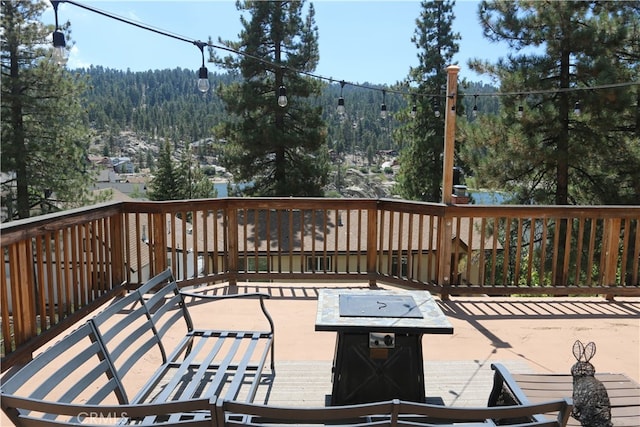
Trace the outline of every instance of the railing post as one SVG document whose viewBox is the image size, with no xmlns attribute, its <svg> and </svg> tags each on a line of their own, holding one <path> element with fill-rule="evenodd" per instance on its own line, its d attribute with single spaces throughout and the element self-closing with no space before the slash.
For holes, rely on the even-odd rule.
<svg viewBox="0 0 640 427">
<path fill-rule="evenodd" d="M 128 235 L 124 230 L 123 219 L 124 214 L 120 213 L 111 217 L 110 226 L 110 236 L 111 254 L 112 286 L 125 282 L 124 271 L 124 243 Z"/>
<path fill-rule="evenodd" d="M 452 203 L 454 157 L 456 118 L 457 86 L 457 77 L 460 67 L 452 65 L 447 68 L 447 87 L 446 100 L 445 123 L 444 142 L 443 165 L 442 203 L 449 205 Z"/>
<path fill-rule="evenodd" d="M 149 272 L 151 276 L 158 274 L 167 268 L 167 254 L 168 250 L 167 237 L 167 226 L 164 213 L 154 213 L 151 217 L 152 222 L 149 228 L 149 233 L 151 237 L 150 242 L 151 246 L 151 254 L 152 258 L 151 265 L 154 270 Z"/>
<path fill-rule="evenodd" d="M 454 159 L 456 116 L 457 88 L 457 75 L 461 68 L 455 65 L 451 65 L 447 67 L 447 83 L 444 140 L 443 169 L 442 203 L 448 206 L 452 204 Z M 441 299 L 445 300 L 449 298 L 449 291 L 451 270 L 452 222 L 445 207 L 445 213 L 444 218 L 440 218 L 439 229 L 438 253 L 439 255 L 438 282 L 442 287 Z"/>
<path fill-rule="evenodd" d="M 617 274 L 619 257 L 619 246 L 621 222 L 621 218 L 611 218 L 604 221 L 605 226 L 604 231 L 604 245 L 603 250 L 605 255 L 604 259 L 604 263 L 603 281 L 602 285 L 607 286 L 615 286 L 615 284 Z M 610 294 L 607 294 L 605 299 L 610 300 L 614 300 L 614 295 Z"/>
<path fill-rule="evenodd" d="M 367 214 L 367 252 L 366 257 L 367 267 L 367 271 L 369 278 L 369 287 L 376 287 L 376 278 L 380 274 L 377 270 L 377 261 L 379 253 L 377 243 L 378 235 L 377 231 L 378 217 L 378 212 L 377 205 L 373 208 L 369 208 Z"/>
<path fill-rule="evenodd" d="M 230 292 L 237 291 L 237 279 L 239 255 L 238 246 L 239 248 L 238 219 L 238 213 L 237 208 L 226 208 L 226 223 L 227 234 L 226 249 L 225 253 L 227 269 L 229 273 L 228 284 L 229 282 Z"/>
<path fill-rule="evenodd" d="M 442 286 L 441 297 L 442 300 L 449 300 L 449 294 L 451 271 L 452 237 L 452 220 L 449 215 L 447 207 L 445 207 L 445 214 L 439 218 L 438 225 L 438 249 L 437 247 L 439 269 L 438 267 L 438 284 Z"/>
</svg>

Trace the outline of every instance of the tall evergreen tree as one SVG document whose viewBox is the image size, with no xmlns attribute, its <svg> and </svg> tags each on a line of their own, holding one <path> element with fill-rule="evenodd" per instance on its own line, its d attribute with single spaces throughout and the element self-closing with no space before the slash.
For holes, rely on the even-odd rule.
<svg viewBox="0 0 640 427">
<path fill-rule="evenodd" d="M 148 195 L 151 200 L 184 200 L 216 197 L 217 193 L 212 183 L 202 171 L 197 160 L 193 160 L 191 150 L 188 145 L 182 153 L 179 163 L 173 160 L 173 148 L 169 140 L 165 140 L 160 152 L 154 175 L 150 182 Z"/>
<path fill-rule="evenodd" d="M 86 156 L 89 142 L 89 132 L 86 124 L 84 111 L 80 104 L 80 96 L 84 88 L 84 80 L 76 78 L 51 60 L 51 46 L 50 37 L 54 28 L 42 24 L 39 19 L 48 4 L 38 0 L 8 0 L 0 2 L 2 27 L 1 38 L 1 67 L 2 149 L 1 170 L 4 175 L 2 182 L 2 204 L 5 208 L 9 219 L 29 217 L 35 213 L 48 212 L 57 208 L 79 206 L 91 198 L 88 191 L 92 175 L 87 168 Z"/>
<path fill-rule="evenodd" d="M 498 187 L 515 192 L 517 201 L 553 204 L 597 204 L 640 203 L 640 157 L 638 85 L 596 90 L 574 90 L 638 81 L 640 74 L 638 50 L 640 6 L 638 1 L 620 2 L 574 1 L 544 3 L 536 1 L 522 0 L 518 1 L 485 1 L 480 4 L 479 13 L 485 36 L 494 41 L 506 42 L 512 50 L 507 57 L 494 64 L 478 61 L 471 64 L 474 69 L 491 74 L 500 79 L 502 92 L 526 92 L 520 96 L 502 97 L 504 111 L 499 121 L 485 121 L 485 130 L 471 129 L 466 138 L 468 157 L 483 153 L 475 167 L 477 174 Z M 522 106 L 522 117 L 515 113 Z"/>
<path fill-rule="evenodd" d="M 159 153 L 159 155 L 153 176 L 149 184 L 148 195 L 151 200 L 177 200 L 181 198 L 178 182 L 179 176 L 172 158 L 172 144 L 166 139 Z"/>
<path fill-rule="evenodd" d="M 398 179 L 398 189 L 401 196 L 407 199 L 427 201 L 437 201 L 441 200 L 442 168 L 442 156 L 444 148 L 444 112 L 445 98 L 438 96 L 432 98 L 421 96 L 415 98 L 409 108 L 417 107 L 415 117 L 399 130 L 400 139 L 408 141 L 400 155 L 400 169 Z M 453 10 L 455 0 L 423 1 L 421 15 L 416 21 L 417 28 L 411 40 L 418 49 L 419 66 L 410 69 L 408 81 L 416 83 L 415 91 L 422 94 L 442 94 L 441 89 L 446 86 L 447 78 L 446 66 L 450 65 L 454 54 L 458 52 L 459 33 L 453 33 L 452 26 L 454 18 Z"/>
<path fill-rule="evenodd" d="M 194 155 L 190 145 L 187 145 L 182 154 L 177 172 L 178 172 L 178 179 L 177 181 L 180 186 L 180 191 L 179 198 L 184 199 L 196 199 L 216 197 L 217 193 L 213 184 L 201 169 L 199 161 Z"/>
<path fill-rule="evenodd" d="M 320 196 L 327 179 L 328 170 L 325 145 L 326 133 L 321 118 L 321 108 L 312 106 L 305 98 L 318 95 L 321 87 L 319 82 L 289 70 L 312 72 L 317 65 L 319 56 L 313 4 L 309 5 L 306 18 L 302 17 L 305 1 L 238 1 L 238 10 L 248 13 L 240 18 L 243 28 L 237 42 L 220 41 L 236 50 L 247 54 L 219 59 L 213 54 L 211 58 L 230 70 L 239 70 L 244 80 L 221 88 L 220 93 L 231 119 L 218 127 L 218 136 L 227 140 L 223 160 L 226 167 L 234 176 L 234 181 L 250 183 L 244 190 L 245 194 L 264 196 Z M 287 104 L 283 107 L 277 102 L 282 90 L 286 90 Z"/>
</svg>

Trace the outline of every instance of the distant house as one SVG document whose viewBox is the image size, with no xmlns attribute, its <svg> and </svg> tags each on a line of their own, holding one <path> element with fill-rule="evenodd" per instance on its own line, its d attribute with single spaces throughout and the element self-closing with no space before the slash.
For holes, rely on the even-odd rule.
<svg viewBox="0 0 640 427">
<path fill-rule="evenodd" d="M 111 161 L 114 172 L 119 173 L 134 173 L 135 168 L 133 163 L 129 157 L 111 157 Z"/>
</svg>

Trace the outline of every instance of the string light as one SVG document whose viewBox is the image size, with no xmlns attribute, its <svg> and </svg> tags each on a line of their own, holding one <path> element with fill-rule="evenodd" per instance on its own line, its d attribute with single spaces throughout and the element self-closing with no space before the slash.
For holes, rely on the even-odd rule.
<svg viewBox="0 0 640 427">
<path fill-rule="evenodd" d="M 191 39 L 126 19 L 105 11 L 70 0 L 51 0 L 55 12 L 56 24 L 56 30 L 53 34 L 53 39 L 54 48 L 57 48 L 58 54 L 54 51 L 54 55 L 61 54 L 59 63 L 64 63 L 67 53 L 64 34 L 59 30 L 58 24 L 57 7 L 59 3 L 65 2 L 118 21 L 165 36 L 193 44 L 200 43 Z M 478 94 L 473 96 L 499 97 L 504 96 L 522 96 L 538 94 L 552 94 L 585 90 L 594 90 L 627 87 L 640 85 L 640 81 L 632 81 L 628 82 L 615 83 L 589 87 L 576 87 L 541 90 L 526 90 L 514 92 L 502 92 Z M 225 51 L 251 59 L 255 60 L 266 65 L 267 70 L 276 68 L 280 66 L 262 58 L 240 51 L 228 46 L 207 43 L 202 45 Z M 383 89 L 376 87 L 349 82 L 341 81 L 341 87 L 346 84 L 356 87 L 370 90 L 383 91 L 383 97 L 386 92 L 407 96 L 411 94 L 404 91 L 389 88 Z M 440 94 L 422 94 L 418 93 L 417 96 L 433 97 L 434 117 L 440 117 L 438 98 L 444 98 Z M 333 83 L 334 79 L 301 70 L 289 69 L 293 72 Z M 287 106 L 286 89 L 281 85 L 278 96 L 278 104 L 282 106 L 281 101 Z M 384 112 L 381 107 L 381 116 L 386 116 L 386 106 L 383 102 Z M 524 108 L 520 104 L 517 115 L 521 116 Z M 200 79 L 202 69 L 204 64 L 198 74 Z M 281 90 L 285 95 L 280 95 Z"/>
<path fill-rule="evenodd" d="M 411 117 L 415 119 L 417 115 L 417 109 L 416 98 L 416 94 L 412 95 L 412 104 L 413 102 L 411 113 Z"/>
<path fill-rule="evenodd" d="M 577 117 L 578 116 L 581 114 L 581 110 L 579 101 L 576 101 L 574 107 L 574 113 Z"/>
<path fill-rule="evenodd" d="M 281 85 L 279 88 L 277 102 L 279 106 L 283 108 L 287 106 L 288 102 L 288 100 L 286 94 L 286 90 L 285 86 Z"/>
<path fill-rule="evenodd" d="M 205 93 L 209 90 L 210 84 L 208 78 L 208 71 L 205 65 L 204 52 L 204 48 L 208 44 L 200 41 L 198 41 L 193 43 L 199 47 L 202 55 L 202 65 L 199 70 L 197 86 L 198 90 Z"/>
<path fill-rule="evenodd" d="M 516 117 L 519 118 L 519 119 L 523 117 L 523 107 L 521 103 L 518 107 L 518 110 L 516 114 Z"/>
<path fill-rule="evenodd" d="M 387 118 L 387 114 L 386 97 L 386 90 L 383 89 L 382 91 L 383 97 L 383 101 L 381 105 L 381 107 L 380 116 L 383 120 Z"/>
<path fill-rule="evenodd" d="M 66 48 L 66 44 L 65 37 L 62 31 L 60 31 L 58 17 L 58 6 L 61 1 L 53 0 L 51 2 L 54 10 L 55 20 L 55 30 L 52 35 L 53 47 L 53 52 L 52 56 L 56 64 L 61 65 L 66 64 L 68 57 L 68 52 Z"/>
<path fill-rule="evenodd" d="M 345 85 L 345 84 L 344 80 L 340 82 L 341 87 L 340 92 L 340 96 L 338 100 L 337 112 L 340 117 L 344 116 L 346 112 L 344 100 L 343 95 L 343 89 Z"/>
<path fill-rule="evenodd" d="M 478 112 L 477 100 L 478 96 L 476 93 L 474 96 L 474 104 L 472 112 L 472 116 L 473 118 L 477 118 Z"/>
</svg>

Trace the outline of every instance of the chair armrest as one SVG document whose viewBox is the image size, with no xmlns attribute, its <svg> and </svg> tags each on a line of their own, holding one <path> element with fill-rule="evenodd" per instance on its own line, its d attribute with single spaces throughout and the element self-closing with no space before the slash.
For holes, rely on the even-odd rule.
<svg viewBox="0 0 640 427">
<path fill-rule="evenodd" d="M 508 403 L 519 405 L 525 405 L 532 404 L 505 366 L 499 363 L 496 363 L 491 365 L 491 369 L 494 370 L 494 378 L 493 387 L 489 397 L 488 406 L 498 406 L 501 404 L 504 406 L 505 402 L 499 403 L 506 398 L 514 401 Z M 506 391 L 507 396 L 503 395 Z"/>
<path fill-rule="evenodd" d="M 261 309 L 270 326 L 270 331 L 272 338 L 274 335 L 274 323 L 272 318 L 266 308 L 264 303 L 264 299 L 269 299 L 272 295 L 265 293 L 249 293 L 235 294 L 213 295 L 209 295 L 205 294 L 182 291 L 179 292 L 183 297 L 186 296 L 196 298 L 206 299 L 211 300 L 219 300 L 240 298 L 255 299 L 259 299 Z"/>
<path fill-rule="evenodd" d="M 198 293 L 183 291 L 181 289 L 180 293 L 184 296 L 187 296 L 197 298 L 207 299 L 214 300 L 231 299 L 238 298 L 248 298 L 253 299 L 258 298 L 262 299 L 264 298 L 269 299 L 272 295 L 265 293 L 258 293 L 260 292 L 252 293 L 224 294 L 222 295 L 213 295 Z"/>
</svg>

